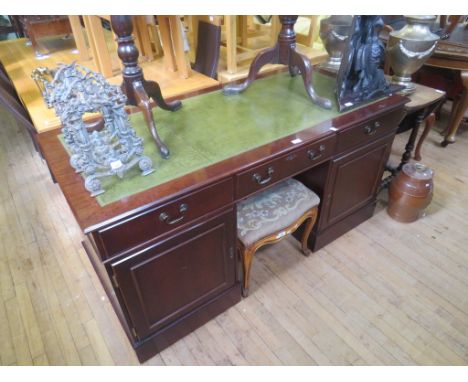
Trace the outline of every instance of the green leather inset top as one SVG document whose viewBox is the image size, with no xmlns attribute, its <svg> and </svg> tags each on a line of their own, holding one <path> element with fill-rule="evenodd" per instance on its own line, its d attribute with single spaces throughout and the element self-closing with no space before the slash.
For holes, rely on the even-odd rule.
<svg viewBox="0 0 468 382">
<path fill-rule="evenodd" d="M 283 73 L 256 80 L 245 92 L 238 95 L 224 96 L 220 90 L 183 100 L 183 107 L 175 112 L 168 112 L 156 107 L 153 112 L 160 137 L 170 149 L 171 154 L 168 160 L 162 159 L 155 144 L 152 140 L 141 113 L 130 114 L 130 120 L 138 135 L 144 139 L 145 154 L 152 159 L 155 172 L 147 176 L 141 176 L 138 166 L 129 171 L 123 179 L 112 177 L 100 178 L 105 192 L 97 197 L 98 202 L 102 206 L 174 179 L 189 173 L 281 138 L 339 115 L 334 94 L 335 79 L 316 73 L 314 77 L 314 86 L 318 94 L 332 100 L 334 106 L 328 111 L 313 104 L 307 96 L 301 76 L 290 77 L 289 73 Z"/>
</svg>

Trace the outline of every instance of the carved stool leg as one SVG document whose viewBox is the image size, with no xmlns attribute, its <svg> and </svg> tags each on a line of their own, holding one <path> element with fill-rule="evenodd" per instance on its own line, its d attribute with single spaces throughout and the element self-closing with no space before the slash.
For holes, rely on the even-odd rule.
<svg viewBox="0 0 468 382">
<path fill-rule="evenodd" d="M 159 149 L 161 156 L 165 159 L 169 158 L 170 153 L 168 147 L 163 143 L 158 134 L 156 128 L 152 112 L 151 107 L 150 101 L 146 92 L 141 82 L 136 81 L 131 85 L 133 85 L 134 95 L 139 107 L 142 111 L 149 130 L 151 134 Z"/>
<path fill-rule="evenodd" d="M 254 247 L 246 248 L 242 248 L 242 252 L 243 271 L 244 275 L 242 289 L 242 296 L 247 298 L 249 291 L 250 273 L 254 254 L 257 249 L 254 245 Z"/>
<path fill-rule="evenodd" d="M 251 64 L 249 71 L 248 76 L 245 81 L 239 84 L 234 84 L 228 85 L 223 88 L 223 93 L 227 95 L 237 94 L 243 91 L 248 88 L 255 79 L 258 73 L 263 66 L 269 63 L 277 63 L 278 58 L 279 46 L 275 44 L 275 47 L 266 49 L 260 52 L 254 59 Z"/>
<path fill-rule="evenodd" d="M 312 212 L 312 214 L 308 220 L 302 236 L 301 243 L 301 249 L 303 253 L 305 256 L 309 256 L 311 252 L 309 248 L 308 247 L 308 239 L 316 221 L 317 215 L 317 208 L 315 208 Z"/>
<path fill-rule="evenodd" d="M 434 126 L 436 118 L 435 114 L 433 111 L 425 120 L 426 124 L 425 128 L 417 144 L 415 151 L 414 159 L 418 161 L 421 161 L 421 151 L 422 145 L 432 127 Z"/>
<path fill-rule="evenodd" d="M 311 83 L 312 79 L 312 67 L 309 59 L 305 56 L 301 54 L 294 50 L 289 53 L 291 54 L 290 61 L 291 61 L 290 66 L 297 67 L 301 73 L 306 90 L 308 95 L 312 102 L 318 105 L 323 108 L 329 109 L 333 106 L 330 100 L 319 96 L 316 94 Z"/>
</svg>

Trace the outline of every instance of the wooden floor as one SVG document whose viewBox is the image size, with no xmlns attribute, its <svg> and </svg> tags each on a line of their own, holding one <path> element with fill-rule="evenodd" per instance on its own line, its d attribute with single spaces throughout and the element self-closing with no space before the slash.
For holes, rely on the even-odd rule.
<svg viewBox="0 0 468 382">
<path fill-rule="evenodd" d="M 392 221 L 385 212 L 385 193 L 381 195 L 378 212 L 372 219 L 308 258 L 302 256 L 295 241 L 290 239 L 260 251 L 253 262 L 251 296 L 148 361 L 149 365 L 222 365 L 227 364 L 277 365 L 396 365 L 425 364 L 459 365 L 468 363 L 468 132 L 466 128 L 460 131 L 457 143 L 444 149 L 434 144 L 441 139 L 436 131 L 432 131 L 423 150 L 423 160 L 435 170 L 435 198 L 423 220 L 407 225 Z M 27 133 L 1 108 L 0 120 L 0 363 L 4 365 L 95 365 L 134 365 L 138 362 L 99 282 L 80 244 L 81 233 L 58 187 L 52 183 L 46 168 L 34 151 Z M 398 136 L 394 149 L 401 150 L 406 137 Z"/>
</svg>

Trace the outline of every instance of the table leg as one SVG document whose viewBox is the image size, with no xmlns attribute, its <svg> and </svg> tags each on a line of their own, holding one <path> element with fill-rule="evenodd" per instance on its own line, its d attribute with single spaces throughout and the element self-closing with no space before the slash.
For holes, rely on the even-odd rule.
<svg viewBox="0 0 468 382">
<path fill-rule="evenodd" d="M 414 148 L 416 139 L 418 134 L 419 128 L 424 119 L 425 111 L 426 110 L 422 110 L 418 115 L 416 119 L 415 125 L 412 130 L 409 138 L 407 143 L 405 147 L 405 150 L 402 156 L 402 159 L 399 165 L 396 170 L 396 172 L 399 172 L 402 168 L 404 164 L 408 163 L 411 158 L 411 154 Z"/>
<path fill-rule="evenodd" d="M 90 48 L 91 48 L 92 58 L 94 59 L 96 67 L 99 71 L 99 66 L 96 57 L 97 57 L 97 53 L 96 48 L 91 32 L 92 26 L 89 19 L 89 16 L 84 15 L 83 18 L 84 23 L 85 27 L 85 30 Z"/>
<path fill-rule="evenodd" d="M 134 28 L 133 34 L 134 40 L 134 42 L 137 48 L 140 53 L 140 55 L 144 60 L 145 58 L 144 50 L 141 43 L 142 41 L 140 35 L 140 30 L 137 19 L 137 16 L 132 16 L 132 21 Z"/>
<path fill-rule="evenodd" d="M 412 150 L 413 150 L 418 133 L 420 125 L 424 119 L 426 113 L 425 108 L 419 112 L 416 118 L 415 124 L 412 130 L 400 162 L 396 168 L 388 165 L 385 168 L 386 171 L 390 172 L 390 175 L 383 179 L 380 184 L 378 193 L 383 189 L 388 187 L 391 182 L 406 163 L 408 163 L 411 157 Z"/>
<path fill-rule="evenodd" d="M 153 19 L 152 21 L 149 25 L 148 23 L 150 38 L 150 42 L 154 43 L 155 54 L 157 58 L 163 54 L 163 52 L 157 26 Z"/>
<path fill-rule="evenodd" d="M 330 100 L 319 96 L 315 92 L 311 83 L 312 73 L 312 66 L 309 59 L 305 56 L 296 51 L 296 35 L 294 31 L 294 25 L 299 17 L 296 15 L 280 15 L 280 21 L 282 25 L 281 30 L 278 36 L 278 42 L 274 47 L 263 50 L 257 54 L 250 66 L 248 76 L 242 83 L 236 84 L 228 84 L 223 89 L 223 93 L 227 95 L 237 94 L 248 88 L 255 79 L 261 68 L 269 63 L 287 65 L 291 75 L 295 75 L 300 71 L 308 95 L 312 102 L 323 108 L 329 109 L 332 105 Z"/>
<path fill-rule="evenodd" d="M 171 38 L 170 25 L 169 21 L 168 16 L 157 16 L 159 27 L 159 29 L 163 51 L 163 58 L 165 65 L 166 70 L 173 72 L 177 71 L 177 67 L 175 57 L 173 50 L 173 46 Z"/>
<path fill-rule="evenodd" d="M 421 151 L 422 145 L 432 127 L 434 126 L 436 118 L 435 117 L 435 113 L 433 112 L 427 117 L 425 121 L 426 125 L 424 130 L 417 144 L 415 151 L 414 159 L 418 161 L 421 161 L 422 157 L 421 156 Z"/>
<path fill-rule="evenodd" d="M 442 147 L 446 147 L 447 145 L 455 142 L 455 136 L 463 118 L 466 111 L 468 107 L 468 71 L 461 71 L 462 82 L 464 87 L 463 93 L 461 98 L 458 102 L 451 115 L 449 123 L 447 127 L 447 132 L 445 136 L 444 140 L 441 144 Z"/>
<path fill-rule="evenodd" d="M 108 78 L 113 76 L 112 64 L 109 52 L 107 46 L 104 34 L 102 28 L 101 20 L 99 16 L 84 16 L 85 23 L 87 30 L 89 40 L 93 47 L 94 58 L 99 71 L 104 75 L 104 77 Z"/>
<path fill-rule="evenodd" d="M 79 16 L 76 15 L 72 16 L 68 16 L 73 35 L 77 49 L 78 49 L 80 60 L 85 61 L 90 59 L 87 46 L 81 25 Z"/>
<path fill-rule="evenodd" d="M 179 16 L 169 16 L 169 21 L 171 33 L 171 37 L 173 44 L 174 53 L 178 71 L 181 78 L 188 78 L 191 74 L 191 69 L 189 60 L 187 58 L 184 48 L 184 34 L 182 22 Z"/>
<path fill-rule="evenodd" d="M 237 33 L 236 16 L 230 15 L 224 16 L 226 31 L 226 39 L 227 61 L 227 69 L 228 73 L 233 74 L 237 73 L 237 59 L 236 55 L 237 51 Z"/>
<path fill-rule="evenodd" d="M 241 16 L 237 16 L 239 21 L 239 25 L 241 41 L 241 45 L 245 47 L 248 46 L 248 22 L 247 18 L 253 16 L 239 15 Z"/>
<path fill-rule="evenodd" d="M 281 24 L 277 15 L 273 15 L 271 21 L 271 40 L 272 44 L 275 44 L 278 39 L 278 36 L 281 28 Z"/>
</svg>

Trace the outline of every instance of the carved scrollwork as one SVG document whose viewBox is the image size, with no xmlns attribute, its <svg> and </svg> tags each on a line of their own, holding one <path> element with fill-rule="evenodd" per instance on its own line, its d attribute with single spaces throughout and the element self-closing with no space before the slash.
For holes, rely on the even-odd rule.
<svg viewBox="0 0 468 382">
<path fill-rule="evenodd" d="M 83 174 L 85 178 L 85 187 L 94 197 L 104 191 L 98 178 L 108 176 L 117 175 L 120 179 L 132 167 L 139 165 L 143 175 L 147 175 L 154 171 L 151 160 L 143 154 L 143 140 L 139 137 L 131 126 L 125 109 L 126 97 L 118 87 L 109 84 L 102 75 L 82 66 L 73 63 L 68 65 L 60 64 L 56 70 L 52 71 L 44 67 L 38 68 L 33 71 L 32 76 L 41 91 L 48 106 L 54 109 L 62 124 L 63 138 L 70 152 L 70 165 L 78 172 Z M 98 113 L 102 116 L 98 123 L 86 124 L 83 118 L 86 113 Z"/>
</svg>

